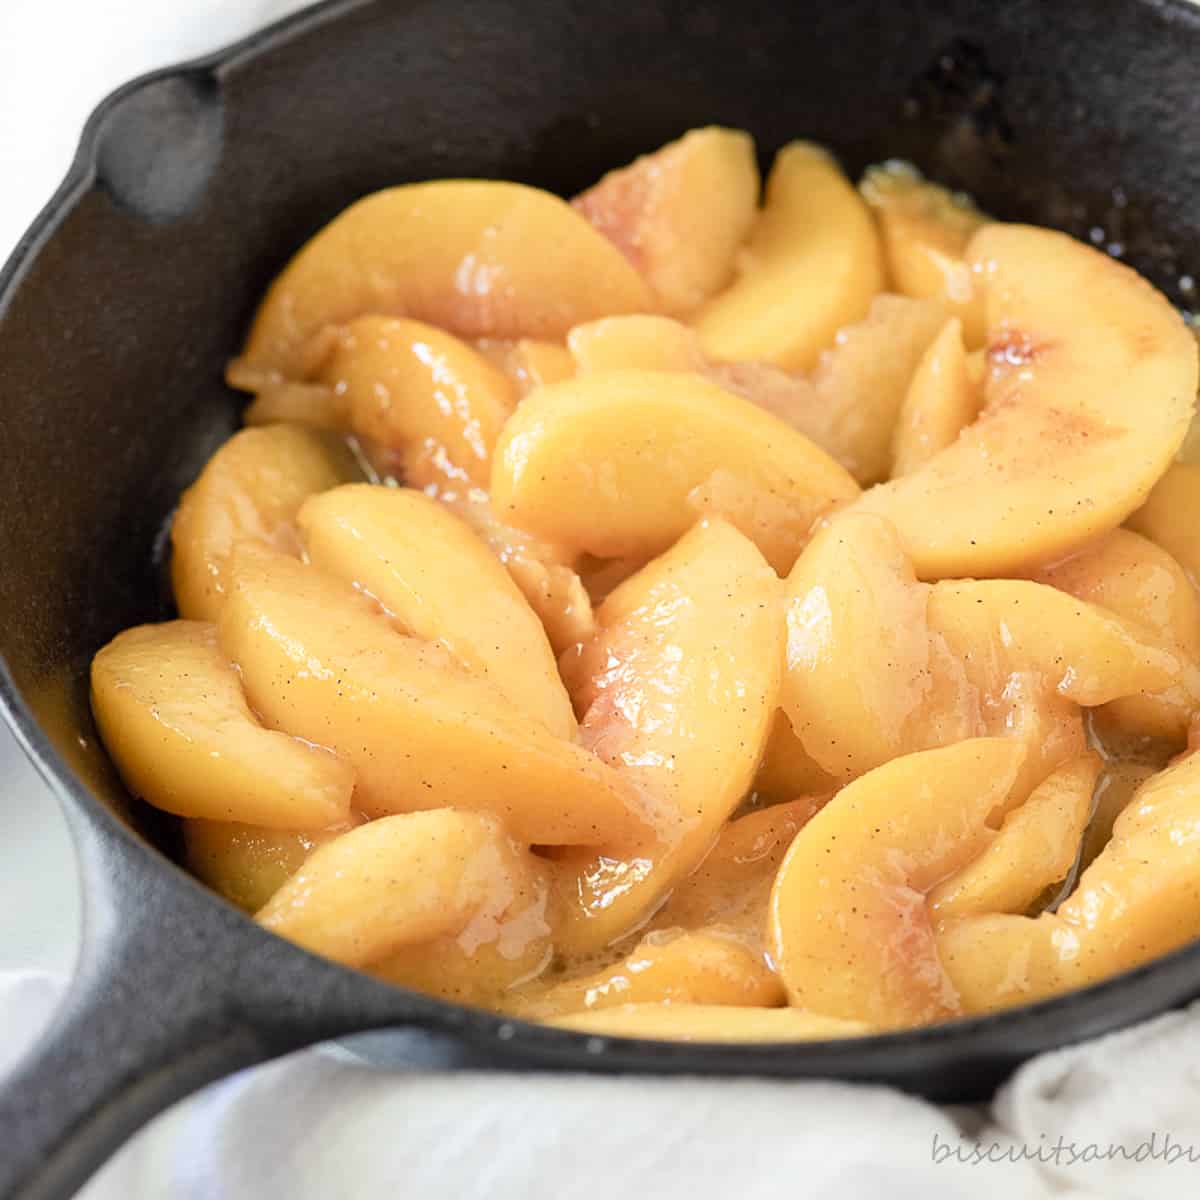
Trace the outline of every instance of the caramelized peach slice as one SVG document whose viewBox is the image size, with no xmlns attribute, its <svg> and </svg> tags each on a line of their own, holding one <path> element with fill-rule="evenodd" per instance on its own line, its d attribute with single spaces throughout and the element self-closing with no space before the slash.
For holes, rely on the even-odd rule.
<svg viewBox="0 0 1200 1200">
<path fill-rule="evenodd" d="M 764 937 L 768 896 L 777 871 L 794 837 L 820 808 L 828 797 L 805 797 L 752 812 L 727 824 L 698 868 L 675 888 L 665 906 L 654 916 L 653 927 L 695 929 L 711 925 L 734 930 L 752 946 Z"/>
<path fill-rule="evenodd" d="M 348 451 L 334 442 L 302 428 L 280 425 L 238 432 L 216 451 L 194 484 L 184 493 L 171 527 L 172 548 L 171 575 L 177 607 L 184 618 L 211 621 L 217 617 L 226 592 L 226 560 L 235 542 L 251 538 L 291 553 L 299 553 L 299 541 L 293 517 L 308 496 L 353 479 L 359 474 Z"/>
<path fill-rule="evenodd" d="M 755 954 L 738 940 L 713 932 L 664 931 L 647 935 L 634 950 L 612 966 L 551 985 L 529 989 L 505 1007 L 515 1015 L 528 1019 L 541 1020 L 573 1012 L 604 1009 L 631 1003 L 670 1003 L 757 1006 L 778 1006 L 786 1002 L 778 977 L 764 964 L 761 955 Z"/>
<path fill-rule="evenodd" d="M 967 199 L 925 179 L 909 164 L 893 161 L 867 170 L 859 189 L 873 211 L 880 227 L 891 286 L 908 297 L 940 299 L 963 322 L 964 336 L 969 346 L 981 345 L 985 337 L 985 320 L 981 293 L 975 285 L 965 255 L 971 236 L 989 220 Z"/>
<path fill-rule="evenodd" d="M 130 791 L 159 808 L 182 816 L 246 822 L 282 830 L 319 829 L 346 821 L 356 777 L 350 765 L 318 747 L 263 727 L 247 705 L 237 674 L 220 652 L 212 625 L 175 620 L 166 624 L 141 626 L 119 634 L 93 658 L 91 670 L 92 710 L 106 747 Z"/>
<path fill-rule="evenodd" d="M 508 423 L 496 448 L 492 479 L 492 502 L 501 517 L 546 538 L 604 557 L 659 553 L 689 528 L 700 514 L 725 517 L 751 538 L 779 571 L 789 569 L 814 519 L 837 502 L 854 497 L 859 492 L 852 478 L 820 449 L 759 408 L 698 377 L 686 374 L 627 370 L 588 375 L 543 389 L 527 398 Z"/>
<path fill-rule="evenodd" d="M 626 256 L 648 282 L 659 309 L 674 314 L 690 313 L 731 280 L 736 254 L 755 221 L 760 183 L 752 138 L 744 132 L 713 126 L 690 131 L 682 138 L 607 175 L 571 203 Z"/>
<path fill-rule="evenodd" d="M 243 823 L 187 818 L 183 823 L 186 862 L 189 870 L 215 891 L 247 912 L 255 912 L 296 872 L 314 849 L 358 823 L 353 817 L 350 822 L 325 829 L 304 831 L 273 829 Z"/>
<path fill-rule="evenodd" d="M 1186 739 L 1190 714 L 1200 706 L 1200 596 L 1181 567 L 1165 551 L 1136 533 L 1119 528 L 1065 561 L 1040 572 L 1035 578 L 1082 600 L 1104 607 L 1143 632 L 1145 638 L 1175 659 L 1174 678 L 1165 690 L 1152 694 L 1131 695 L 1109 702 L 1097 715 L 1103 726 L 1124 734 L 1174 739 L 1179 744 Z"/>
<path fill-rule="evenodd" d="M 772 953 L 793 1005 L 843 1019 L 860 1020 L 885 1029 L 906 1027 L 952 1016 L 959 1011 L 958 995 L 939 963 L 925 897 L 936 884 L 977 856 L 989 841 L 988 815 L 1005 801 L 1024 756 L 1023 746 L 1009 739 L 974 739 L 892 760 L 844 788 L 797 834 L 778 874 L 771 897 L 769 923 Z"/>
<path fill-rule="evenodd" d="M 783 707 L 803 748 L 821 769 L 844 782 L 903 754 L 961 740 L 983 732 L 979 695 L 969 687 L 963 668 L 928 624 L 926 615 L 929 587 L 918 583 L 892 527 L 879 517 L 849 513 L 839 515 L 813 538 L 787 578 L 787 665 L 782 692 Z"/>
<path fill-rule="evenodd" d="M 369 195 L 341 213 L 300 250 L 273 284 L 259 309 L 242 356 L 249 365 L 291 378 L 300 375 L 306 343 L 325 326 L 343 324 L 369 312 L 417 319 L 466 337 L 559 339 L 575 324 L 607 315 L 648 310 L 654 306 L 647 285 L 619 251 L 560 199 L 537 189 L 505 182 L 451 180 L 405 185 Z"/>
<path fill-rule="evenodd" d="M 836 330 L 865 316 L 872 297 L 884 287 L 881 248 L 869 211 L 828 153 L 812 144 L 795 141 L 779 151 L 766 185 L 765 206 L 739 259 L 737 280 L 702 307 L 694 319 L 707 355 L 720 361 L 759 360 L 797 371 L 813 368 L 822 349 L 832 344 Z"/>
<path fill-rule="evenodd" d="M 466 672 L 442 648 L 396 632 L 375 605 L 352 588 L 314 568 L 250 544 L 234 554 L 234 583 L 219 628 L 222 646 L 239 667 L 248 696 L 267 724 L 337 748 L 358 771 L 355 805 L 370 816 L 448 806 L 492 812 L 503 818 L 515 837 L 541 845 L 621 843 L 642 829 L 631 792 L 614 772 L 580 747 L 552 735 L 541 721 L 520 711 L 493 685 Z"/>
<path fill-rule="evenodd" d="M 357 968 L 406 947 L 449 933 L 459 933 L 472 924 L 494 925 L 538 890 L 541 876 L 537 861 L 508 837 L 498 819 L 480 813 L 445 809 L 379 818 L 345 833 L 315 850 L 295 874 L 267 902 L 255 917 L 263 926 L 313 952 Z"/>
<path fill-rule="evenodd" d="M 1048 888 L 1066 879 L 1074 866 L 1091 811 L 1093 790 L 1102 765 L 1099 756 L 1091 752 L 1061 767 L 1042 782 L 1024 803 L 1007 814 L 1000 829 L 982 854 L 935 888 L 929 895 L 929 904 L 939 919 L 978 913 L 1024 912 Z"/>
<path fill-rule="evenodd" d="M 547 1022 L 559 1027 L 600 1036 L 691 1042 L 778 1042 L 812 1040 L 819 1041 L 868 1035 L 874 1031 L 862 1022 L 842 1020 L 793 1008 L 772 1008 L 686 1004 L 648 1004 L 635 1004 L 559 1017 Z"/>
<path fill-rule="evenodd" d="M 1200 759 L 1193 755 L 1145 782 L 1114 824 L 1112 839 L 1082 875 L 1074 892 L 1056 910 L 1033 919 L 1014 915 L 977 916 L 945 921 L 938 929 L 939 952 L 947 972 L 956 983 L 967 1012 L 987 1011 L 1022 1003 L 1093 983 L 1166 953 L 1200 936 Z"/>
<path fill-rule="evenodd" d="M 781 710 L 776 715 L 753 787 L 754 793 L 769 804 L 780 804 L 800 796 L 817 795 L 832 792 L 836 786 L 834 778 L 816 763 L 794 732 L 787 714 Z"/>
<path fill-rule="evenodd" d="M 940 451 L 953 444 L 963 429 L 978 417 L 980 394 L 971 381 L 959 318 L 951 318 L 926 350 L 910 382 L 897 418 L 892 441 L 892 478 L 913 474 Z"/>
<path fill-rule="evenodd" d="M 702 372 L 707 366 L 697 335 L 690 327 L 668 317 L 646 314 L 604 318 L 575 327 L 568 335 L 567 346 L 578 372 L 585 373 L 625 369 Z"/>
<path fill-rule="evenodd" d="M 599 611 L 600 631 L 572 666 L 576 704 L 587 712 L 580 727 L 584 742 L 657 806 L 657 836 L 645 836 L 630 848 L 606 848 L 598 854 L 571 852 L 555 863 L 564 902 L 564 919 L 555 942 L 569 956 L 593 952 L 638 925 L 679 881 L 692 872 L 710 849 L 723 823 L 748 791 L 778 703 L 782 630 L 779 581 L 751 542 L 725 522 L 697 525 L 668 552 L 614 590 Z"/>
<path fill-rule="evenodd" d="M 575 373 L 575 361 L 566 347 L 556 342 L 537 339 L 523 338 L 514 340 L 481 339 L 475 344 L 478 351 L 506 375 L 515 389 L 518 396 L 522 398 L 537 388 L 569 378 Z"/>
<path fill-rule="evenodd" d="M 1140 505 L 1169 464 L 1187 429 L 1197 389 L 1196 341 L 1163 296 L 1128 268 L 1064 235 L 1030 227 L 993 225 L 974 235 L 967 257 L 984 282 L 991 364 L 982 416 L 920 470 L 871 490 L 856 507 L 887 516 L 896 526 L 921 578 L 1018 573 L 1064 556 L 1118 525 Z"/>
<path fill-rule="evenodd" d="M 310 562 L 372 595 L 411 635 L 443 645 L 464 667 L 490 682 L 520 710 L 541 720 L 552 733 L 570 740 L 576 732 L 570 701 L 559 677 L 556 661 L 540 622 L 501 563 L 467 525 L 433 499 L 418 491 L 352 484 L 314 497 L 303 506 L 298 518 Z"/>
<path fill-rule="evenodd" d="M 1171 465 L 1154 486 L 1144 504 L 1131 515 L 1127 523 L 1129 528 L 1150 539 L 1173 557 L 1184 569 L 1195 585 L 1200 586 L 1200 524 L 1194 517 L 1200 510 L 1200 466 L 1189 463 L 1176 463 Z"/>
</svg>

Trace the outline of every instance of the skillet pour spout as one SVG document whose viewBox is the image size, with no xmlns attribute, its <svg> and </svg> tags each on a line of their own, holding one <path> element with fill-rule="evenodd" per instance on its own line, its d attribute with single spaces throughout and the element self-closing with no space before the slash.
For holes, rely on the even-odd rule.
<svg viewBox="0 0 1200 1200">
<path fill-rule="evenodd" d="M 1193 65 L 1200 53 L 1200 11 L 1183 0 L 1074 0 L 1013 6 L 960 0 L 797 6 L 766 0 L 662 0 L 618 9 L 577 0 L 472 0 L 456 5 L 333 0 L 219 54 L 132 82 L 97 109 L 67 179 L 0 275 L 0 427 L 6 467 L 0 474 L 0 708 L 69 814 L 85 890 L 85 946 L 69 996 L 50 1031 L 0 1087 L 0 1200 L 68 1197 L 125 1138 L 164 1106 L 226 1073 L 329 1037 L 401 1027 L 455 1048 L 445 1066 L 766 1075 L 890 1083 L 940 1101 L 984 1098 L 1026 1057 L 1145 1018 L 1200 994 L 1200 946 L 1182 950 L 1082 992 L 984 1018 L 850 1041 L 771 1045 L 676 1044 L 594 1037 L 530 1025 L 403 991 L 313 957 L 261 930 L 177 867 L 178 829 L 127 796 L 99 747 L 86 700 L 87 663 L 117 630 L 170 614 L 157 552 L 178 495 L 239 421 L 240 401 L 220 380 L 266 284 L 307 236 L 364 193 L 406 181 L 459 176 L 522 180 L 572 195 L 611 167 L 710 121 L 751 130 L 766 155 L 797 136 L 833 147 L 851 174 L 888 157 L 908 158 L 939 182 L 970 191 L 989 212 L 1119 244 L 1125 257 L 1185 308 L 1199 271 L 1200 101 Z"/>
</svg>

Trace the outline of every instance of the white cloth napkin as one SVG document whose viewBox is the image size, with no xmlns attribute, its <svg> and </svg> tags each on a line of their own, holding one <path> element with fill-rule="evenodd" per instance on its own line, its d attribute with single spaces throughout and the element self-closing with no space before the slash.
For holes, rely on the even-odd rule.
<svg viewBox="0 0 1200 1200">
<path fill-rule="evenodd" d="M 1018 1072 L 989 1109 L 939 1109 L 889 1090 L 828 1083 L 478 1074 L 448 1075 L 373 1069 L 330 1047 L 311 1050 L 218 1083 L 166 1113 L 132 1141 L 85 1189 L 86 1200 L 183 1200 L 405 1196 L 576 1200 L 596 1196 L 707 1197 L 911 1198 L 1194 1197 L 1200 1177 L 1200 1010 L 1200 1005 L 1108 1039 L 1045 1056 Z M 194 0 L 165 6 L 155 0 L 41 0 L 28 4 L 0 0 L 0 255 L 14 242 L 64 174 L 85 115 L 105 91 L 140 71 L 213 48 L 301 5 L 297 0 Z M 43 972 L 0 971 L 0 1074 L 19 1056 L 45 1024 L 66 981 Z"/>
</svg>

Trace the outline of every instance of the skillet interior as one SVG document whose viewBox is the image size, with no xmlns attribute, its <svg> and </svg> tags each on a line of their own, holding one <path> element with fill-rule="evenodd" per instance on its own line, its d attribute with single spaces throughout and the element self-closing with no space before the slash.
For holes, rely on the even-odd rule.
<svg viewBox="0 0 1200 1200">
<path fill-rule="evenodd" d="M 107 805 L 171 855 L 175 824 L 128 800 L 98 747 L 86 705 L 86 666 L 95 649 L 122 627 L 169 614 L 156 552 L 177 495 L 236 424 L 239 402 L 219 378 L 267 281 L 305 237 L 363 192 L 401 181 L 459 174 L 521 179 L 567 193 L 692 125 L 714 120 L 753 130 L 765 159 L 795 135 L 834 147 L 851 173 L 885 156 L 907 156 L 943 182 L 969 189 L 987 210 L 1121 243 L 1127 258 L 1187 306 L 1186 276 L 1200 274 L 1200 235 L 1193 204 L 1200 187 L 1200 146 L 1187 135 L 1200 113 L 1191 64 L 1200 48 L 1200 20 L 1185 4 L 1107 0 L 999 5 L 933 0 L 902 6 L 867 0 L 828 6 L 777 5 L 774 0 L 603 6 L 572 0 L 481 0 L 455 5 L 418 2 L 333 5 L 262 56 L 249 51 L 139 84 L 102 110 L 80 180 L 41 234 L 24 269 L 0 283 L 0 382 L 5 467 L 0 479 L 0 649 L 19 690 L 60 756 Z"/>
</svg>

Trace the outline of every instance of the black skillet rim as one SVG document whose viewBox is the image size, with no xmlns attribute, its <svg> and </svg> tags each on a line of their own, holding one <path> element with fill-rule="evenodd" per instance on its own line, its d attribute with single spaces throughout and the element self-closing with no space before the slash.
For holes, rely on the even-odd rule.
<svg viewBox="0 0 1200 1200">
<path fill-rule="evenodd" d="M 1072 1017 L 1088 1015 L 1123 1009 L 1145 981 L 1162 976 L 1189 977 L 1200 992 L 1200 942 L 1196 942 L 1087 987 L 1052 998 L 982 1016 L 963 1018 L 908 1030 L 845 1039 L 746 1043 L 676 1042 L 583 1033 L 530 1023 L 388 985 L 288 945 L 298 956 L 342 974 L 348 987 L 365 983 L 383 986 L 407 1003 L 396 1024 L 446 1031 L 505 1051 L 505 1066 L 555 1067 L 775 1075 L 800 1074 L 817 1077 L 886 1078 L 916 1050 L 947 1065 L 987 1046 L 986 1053 L 1003 1055 L 1007 1039 L 995 1035 L 1043 1032 L 1031 1039 L 1039 1052 L 1072 1044 Z M 199 72 L 211 72 L 265 55 L 293 38 L 372 4 L 374 0 L 324 0 L 267 26 L 214 52 L 139 75 L 108 94 L 90 113 L 66 176 L 0 268 L 0 319 L 6 312 L 28 266 L 68 213 L 96 183 L 103 125 L 123 99 L 150 84 Z M 0 656 L 0 715 L 67 815 L 83 816 L 94 829 L 87 836 L 115 835 L 126 850 L 170 865 L 173 885 L 194 890 L 218 917 L 235 909 L 120 821 L 78 778 L 50 742 L 20 694 L 4 660 Z M 1200 27 L 1200 9 L 1188 0 L 1139 0 L 1148 7 Z M 1114 1031 L 1169 1010 L 1158 1008 L 1128 1019 L 1100 1019 L 1101 1032 Z M 246 929 L 281 942 L 239 914 Z M 1093 1019 L 1078 1037 L 1095 1036 Z M 1044 1037 L 1048 1028 L 1058 1029 L 1058 1036 Z M 81 837 L 77 823 L 72 823 L 73 837 Z"/>
</svg>

